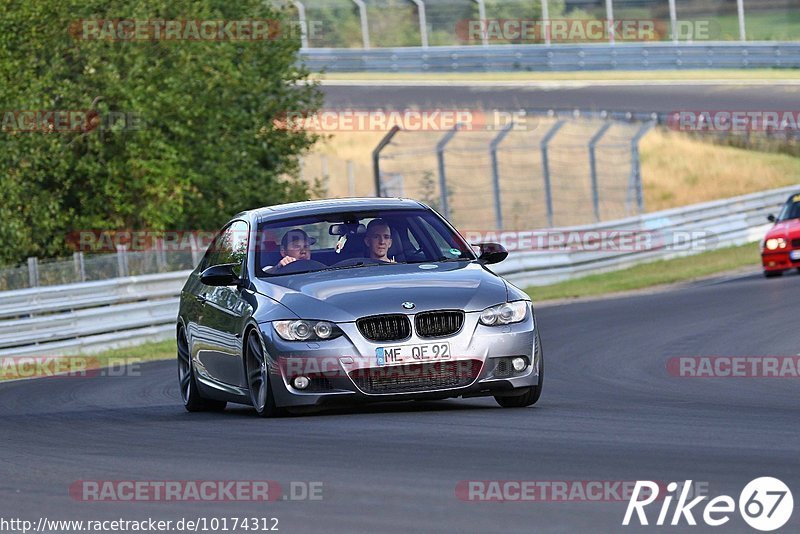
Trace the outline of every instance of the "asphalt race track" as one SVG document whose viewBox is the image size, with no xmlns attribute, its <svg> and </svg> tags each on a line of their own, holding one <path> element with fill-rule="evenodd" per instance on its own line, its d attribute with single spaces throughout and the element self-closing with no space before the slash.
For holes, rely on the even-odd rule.
<svg viewBox="0 0 800 534">
<path fill-rule="evenodd" d="M 325 106 L 329 108 L 384 108 L 390 105 L 398 110 L 408 107 L 474 107 L 480 109 L 570 109 L 642 112 L 670 112 L 684 110 L 795 110 L 800 96 L 800 84 L 784 84 L 750 85 L 746 83 L 699 83 L 687 82 L 623 84 L 597 82 L 561 83 L 556 82 L 497 84 L 475 84 L 448 81 L 437 84 L 417 85 L 413 82 L 395 84 L 375 82 L 326 82 L 322 87 L 325 97 Z"/>
<path fill-rule="evenodd" d="M 800 378 L 681 378 L 668 375 L 665 365 L 669 357 L 795 355 L 800 351 L 796 313 L 800 292 L 800 276 L 792 274 L 770 281 L 755 274 L 736 279 L 697 285 L 663 293 L 542 307 L 538 311 L 547 365 L 545 391 L 537 407 L 501 410 L 491 398 L 389 405 L 310 416 L 259 420 L 250 408 L 234 406 L 219 414 L 188 414 L 180 404 L 174 362 L 159 362 L 143 365 L 139 376 L 92 378 L 54 378 L 0 384 L 0 433 L 2 437 L 0 500 L 3 509 L 29 519 L 119 519 L 253 516 L 278 518 L 280 532 L 634 532 L 641 529 L 620 526 L 627 502 L 466 502 L 456 498 L 456 484 L 466 480 L 619 481 L 649 479 L 667 482 L 689 479 L 706 483 L 710 494 L 738 495 L 746 483 L 757 476 L 777 476 L 796 491 L 800 486 Z M 292 481 L 323 481 L 323 501 L 252 503 L 80 502 L 67 493 L 75 480 L 275 480 L 285 488 Z M 737 514 L 720 532 L 752 532 Z M 800 512 L 796 511 L 782 532 L 800 530 Z M 684 521 L 678 531 L 703 532 L 709 527 L 688 527 Z M 647 516 L 654 522 L 660 505 L 653 505 Z M 665 531 L 652 526 L 641 531 Z"/>
</svg>

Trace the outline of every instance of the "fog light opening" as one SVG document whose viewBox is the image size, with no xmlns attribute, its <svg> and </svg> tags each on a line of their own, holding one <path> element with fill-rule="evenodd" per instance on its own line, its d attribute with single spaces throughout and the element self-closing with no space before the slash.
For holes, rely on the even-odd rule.
<svg viewBox="0 0 800 534">
<path fill-rule="evenodd" d="M 309 384 L 309 379 L 304 376 L 296 376 L 292 382 L 294 387 L 301 390 L 307 388 Z"/>
<path fill-rule="evenodd" d="M 527 362 L 525 358 L 521 357 L 516 357 L 512 359 L 512 365 L 514 369 L 516 372 L 520 372 L 524 370 L 527 366 Z"/>
</svg>

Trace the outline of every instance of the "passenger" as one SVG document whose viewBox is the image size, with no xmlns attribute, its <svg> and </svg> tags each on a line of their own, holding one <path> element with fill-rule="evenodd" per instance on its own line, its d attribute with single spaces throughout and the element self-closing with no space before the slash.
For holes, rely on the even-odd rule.
<svg viewBox="0 0 800 534">
<path fill-rule="evenodd" d="M 310 246 L 316 243 L 316 239 L 309 236 L 303 229 L 291 229 L 282 237 L 280 251 L 282 258 L 275 266 L 270 266 L 263 268 L 264 272 L 268 272 L 298 260 L 311 260 L 311 255 Z"/>
<path fill-rule="evenodd" d="M 371 221 L 367 226 L 366 234 L 364 241 L 367 247 L 369 257 L 383 262 L 395 263 L 394 258 L 388 258 L 388 252 L 392 245 L 392 241 L 391 230 L 387 222 L 383 219 L 378 218 Z"/>
</svg>

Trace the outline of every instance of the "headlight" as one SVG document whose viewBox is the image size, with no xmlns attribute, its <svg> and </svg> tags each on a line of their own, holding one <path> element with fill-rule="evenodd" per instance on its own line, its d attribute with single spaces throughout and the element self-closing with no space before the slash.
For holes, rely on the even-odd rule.
<svg viewBox="0 0 800 534">
<path fill-rule="evenodd" d="M 274 321 L 273 325 L 276 331 L 281 338 L 288 341 L 314 341 L 332 339 L 339 336 L 343 333 L 335 324 L 325 321 L 295 320 L 289 320 L 287 321 Z"/>
<path fill-rule="evenodd" d="M 516 301 L 493 306 L 488 308 L 483 311 L 480 316 L 480 323 L 487 326 L 504 325 L 520 322 L 525 319 L 529 303 L 526 301 Z"/>
<path fill-rule="evenodd" d="M 786 248 L 786 241 L 782 238 L 771 238 L 766 240 L 765 245 L 768 250 L 774 250 L 780 248 Z"/>
</svg>

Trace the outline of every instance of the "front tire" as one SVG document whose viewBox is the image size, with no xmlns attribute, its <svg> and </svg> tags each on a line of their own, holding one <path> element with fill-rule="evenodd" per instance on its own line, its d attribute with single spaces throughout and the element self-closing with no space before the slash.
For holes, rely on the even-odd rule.
<svg viewBox="0 0 800 534">
<path fill-rule="evenodd" d="M 534 405 L 539 399 L 542 392 L 544 373 L 544 358 L 539 335 L 537 330 L 536 336 L 536 340 L 538 351 L 538 380 L 537 385 L 528 388 L 524 388 L 522 394 L 511 396 L 494 396 L 495 400 L 501 407 L 508 408 L 519 408 Z"/>
<path fill-rule="evenodd" d="M 273 417 L 284 414 L 282 410 L 275 405 L 274 397 L 270 385 L 267 359 L 258 333 L 254 329 L 248 336 L 245 348 L 245 368 L 251 403 L 259 417 Z"/>
<path fill-rule="evenodd" d="M 220 401 L 203 398 L 200 394 L 194 375 L 190 352 L 185 332 L 183 328 L 178 331 L 177 342 L 177 353 L 179 386 L 185 409 L 190 412 L 216 411 L 220 411 L 225 409 L 227 403 L 224 401 Z"/>
</svg>

